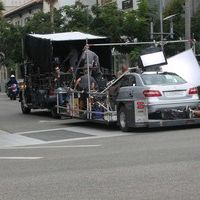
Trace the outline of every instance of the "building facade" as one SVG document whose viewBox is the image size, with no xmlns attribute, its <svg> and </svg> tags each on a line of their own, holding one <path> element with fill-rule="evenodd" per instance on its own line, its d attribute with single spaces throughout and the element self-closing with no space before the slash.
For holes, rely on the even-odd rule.
<svg viewBox="0 0 200 200">
<path fill-rule="evenodd" d="M 34 0 L 27 2 L 24 4 L 15 8 L 4 13 L 4 17 L 11 23 L 18 26 L 24 26 L 25 24 L 29 19 L 31 17 L 36 13 L 39 11 L 43 11 L 43 0 Z"/>
<path fill-rule="evenodd" d="M 5 12 L 7 12 L 11 10 L 15 9 L 20 6 L 24 4 L 25 4 L 31 0 L 2 0 L 5 10 Z"/>
<path fill-rule="evenodd" d="M 49 6 L 46 1 L 42 0 L 3 0 L 3 1 L 5 8 L 4 16 L 7 20 L 8 21 L 15 25 L 24 26 L 28 19 L 34 15 L 34 13 L 37 13 L 38 11 L 49 12 Z M 55 8 L 58 9 L 66 5 L 73 5 L 75 4 L 77 0 L 58 0 L 57 1 L 54 5 Z M 90 7 L 95 4 L 96 4 L 96 0 L 78 0 L 79 1 L 85 5 L 87 5 Z"/>
<path fill-rule="evenodd" d="M 98 0 L 98 5 L 103 6 L 104 6 L 111 3 L 117 3 L 118 8 L 123 10 L 132 9 L 136 10 L 138 8 L 137 5 L 137 0 Z"/>
</svg>

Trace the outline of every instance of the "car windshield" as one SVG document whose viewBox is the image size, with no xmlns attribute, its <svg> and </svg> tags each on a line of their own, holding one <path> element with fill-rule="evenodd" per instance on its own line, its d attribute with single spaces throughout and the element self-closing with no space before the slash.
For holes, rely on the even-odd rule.
<svg viewBox="0 0 200 200">
<path fill-rule="evenodd" d="M 183 84 L 187 82 L 182 78 L 176 74 L 166 73 L 159 73 L 157 74 L 142 74 L 141 77 L 143 81 L 144 84 L 147 85 L 172 85 Z"/>
</svg>

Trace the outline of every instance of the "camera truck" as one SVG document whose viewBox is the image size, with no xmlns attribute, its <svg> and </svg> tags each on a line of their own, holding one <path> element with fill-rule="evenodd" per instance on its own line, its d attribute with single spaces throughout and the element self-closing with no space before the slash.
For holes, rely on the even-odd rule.
<svg viewBox="0 0 200 200">
<path fill-rule="evenodd" d="M 45 34 L 47 35 L 34 34 L 30 34 L 25 37 L 24 44 L 24 54 L 26 55 L 26 59 L 21 67 L 22 75 L 24 79 L 24 84 L 21 85 L 20 90 L 20 99 L 22 112 L 26 114 L 30 113 L 32 109 L 46 109 L 50 110 L 53 117 L 60 118 L 56 111 L 56 106 L 57 102 L 56 95 L 56 90 L 64 86 L 65 85 L 69 85 L 74 77 L 73 73 L 69 70 L 70 66 L 69 60 L 65 59 L 71 50 L 72 46 L 77 52 L 77 56 L 80 57 L 82 53 L 82 50 L 86 43 L 86 40 L 92 43 L 103 43 L 108 42 L 108 38 L 83 33 L 79 32 L 65 32 L 67 33 Z M 106 74 L 111 74 L 111 54 L 110 47 L 103 47 L 101 50 L 95 47 L 91 49 L 99 55 L 99 59 L 102 64 L 103 68 Z M 58 84 L 55 82 L 56 74 L 55 70 L 56 66 L 61 70 L 60 79 L 60 83 Z"/>
</svg>

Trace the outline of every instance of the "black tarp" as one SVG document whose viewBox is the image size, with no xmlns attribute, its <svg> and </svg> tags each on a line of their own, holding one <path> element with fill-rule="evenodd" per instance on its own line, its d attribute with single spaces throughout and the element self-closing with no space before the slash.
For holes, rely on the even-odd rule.
<svg viewBox="0 0 200 200">
<path fill-rule="evenodd" d="M 47 73 L 52 71 L 52 48 L 51 41 L 47 39 L 36 38 L 29 35 L 28 34 L 25 38 L 25 51 L 27 58 L 28 56 L 28 61 L 32 62 L 34 67 L 33 71 L 43 73 Z"/>
<path fill-rule="evenodd" d="M 40 38 L 38 37 L 34 37 L 34 35 L 27 35 L 25 39 L 25 51 L 26 55 L 28 58 L 28 60 L 32 62 L 34 67 L 34 71 L 39 71 L 39 73 L 49 73 L 53 71 L 53 61 L 56 56 L 60 59 L 60 63 L 62 63 L 67 56 L 70 51 L 70 46 L 72 45 L 77 49 L 79 53 L 79 57 L 81 56 L 82 52 L 83 49 L 86 43 L 86 38 L 84 41 L 83 39 L 77 40 L 53 41 L 49 39 Z M 112 64 L 111 47 L 109 46 L 91 46 L 91 50 L 95 52 L 99 57 L 99 59 L 101 67 L 105 69 L 109 72 L 111 72 Z M 110 43 L 108 42 L 111 41 L 107 38 L 99 38 L 95 39 L 87 39 L 88 44 Z"/>
</svg>

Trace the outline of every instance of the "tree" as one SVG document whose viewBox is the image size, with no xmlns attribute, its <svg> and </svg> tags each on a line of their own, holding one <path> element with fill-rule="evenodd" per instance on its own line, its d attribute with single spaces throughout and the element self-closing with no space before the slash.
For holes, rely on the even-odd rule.
<svg viewBox="0 0 200 200">
<path fill-rule="evenodd" d="M 184 38 L 185 34 L 184 26 L 185 22 L 184 15 L 185 11 L 184 10 L 184 0 L 172 0 L 174 1 L 170 1 L 169 5 L 168 3 L 164 11 L 164 15 L 165 17 L 168 16 L 175 14 L 177 15 L 173 18 L 174 23 L 175 35 L 175 39 Z"/>
<path fill-rule="evenodd" d="M 21 42 L 22 30 L 20 27 L 16 27 L 11 24 L 7 23 L 3 18 L 1 21 L 0 19 L 0 51 L 4 53 L 5 55 L 5 61 L 4 61 L 7 67 L 12 67 L 16 64 L 14 63 L 19 63 L 22 61 L 21 46 Z"/>
<path fill-rule="evenodd" d="M 45 3 L 46 1 L 49 5 L 50 11 L 50 21 L 52 30 L 54 33 L 54 4 L 58 1 L 56 0 L 45 0 Z"/>
<path fill-rule="evenodd" d="M 199 43 L 200 39 L 200 31 L 199 33 L 200 27 L 200 23 L 199 25 L 200 17 L 200 5 L 198 9 L 197 10 L 197 11 L 192 18 L 192 31 L 194 39 L 197 41 L 196 44 L 196 54 L 200 54 L 200 41 Z"/>
<path fill-rule="evenodd" d="M 149 9 L 147 0 L 139 0 L 138 3 L 138 9 L 125 12 L 124 14 L 123 27 L 123 34 L 129 37 L 132 42 L 136 41 L 134 40 L 141 42 L 148 42 L 150 38 L 150 31 L 149 33 L 150 27 L 150 13 L 152 13 L 153 12 Z M 126 52 L 130 53 L 130 58 L 133 65 L 136 65 L 137 61 L 142 50 L 143 49 L 146 47 L 142 45 L 135 45 L 133 46 L 126 46 L 128 47 L 124 48 Z"/>
<path fill-rule="evenodd" d="M 148 7 L 147 0 L 142 0 L 138 1 L 138 9 L 125 12 L 124 14 L 123 27 L 123 34 L 129 36 L 133 38 L 137 38 L 140 41 L 149 41 L 149 34 L 150 36 L 149 29 L 150 18 L 149 14 L 150 12 Z"/>
<path fill-rule="evenodd" d="M 2 13 L 4 9 L 3 3 L 4 2 L 0 1 L 0 19 L 2 17 L 3 13 Z"/>
<path fill-rule="evenodd" d="M 199 33 L 200 27 L 200 22 L 199 24 L 200 18 L 200 6 L 197 11 L 192 18 L 192 33 L 193 33 L 196 40 L 200 40 L 200 31 Z"/>
<path fill-rule="evenodd" d="M 164 11 L 164 17 L 165 17 L 176 14 L 176 15 L 177 16 L 173 17 L 174 27 L 174 39 L 178 40 L 178 39 L 182 38 L 183 40 L 185 37 L 185 27 L 184 29 L 185 19 L 184 15 L 185 13 L 184 8 L 184 4 L 185 0 L 173 0 L 168 3 Z M 175 44 L 166 45 L 165 47 L 165 51 L 166 55 L 171 56 L 179 52 L 184 51 L 185 47 L 185 44 L 183 43 L 179 43 L 179 45 Z M 166 25 L 170 26 L 169 25 L 166 21 L 165 24 Z M 169 32 L 168 30 L 167 32 Z M 169 28 L 168 29 L 169 31 Z"/>
<path fill-rule="evenodd" d="M 30 17 L 29 21 L 26 24 L 23 29 L 24 30 L 24 34 L 29 33 L 36 33 L 41 34 L 52 33 L 52 31 L 51 22 L 49 21 L 50 13 L 47 13 L 39 12 L 35 14 L 34 15 L 31 19 Z M 61 10 L 55 10 L 54 15 L 54 32 L 62 32 L 63 30 L 63 25 L 64 21 L 63 17 L 61 13 Z"/>
<path fill-rule="evenodd" d="M 94 7 L 93 10 L 94 17 L 90 27 L 91 31 L 95 34 L 103 35 L 108 36 L 112 39 L 113 42 L 117 42 L 120 41 L 120 36 L 122 35 L 123 23 L 124 15 L 123 11 L 119 10 L 118 9 L 116 4 L 114 3 L 101 7 Z"/>
<path fill-rule="evenodd" d="M 89 13 L 89 8 L 86 6 L 77 1 L 74 6 L 66 6 L 62 8 L 64 14 L 65 12 L 65 20 L 66 22 L 64 26 L 64 30 L 67 31 L 75 31 L 90 32 L 90 25 L 92 20 L 92 16 L 90 12 Z"/>
</svg>

